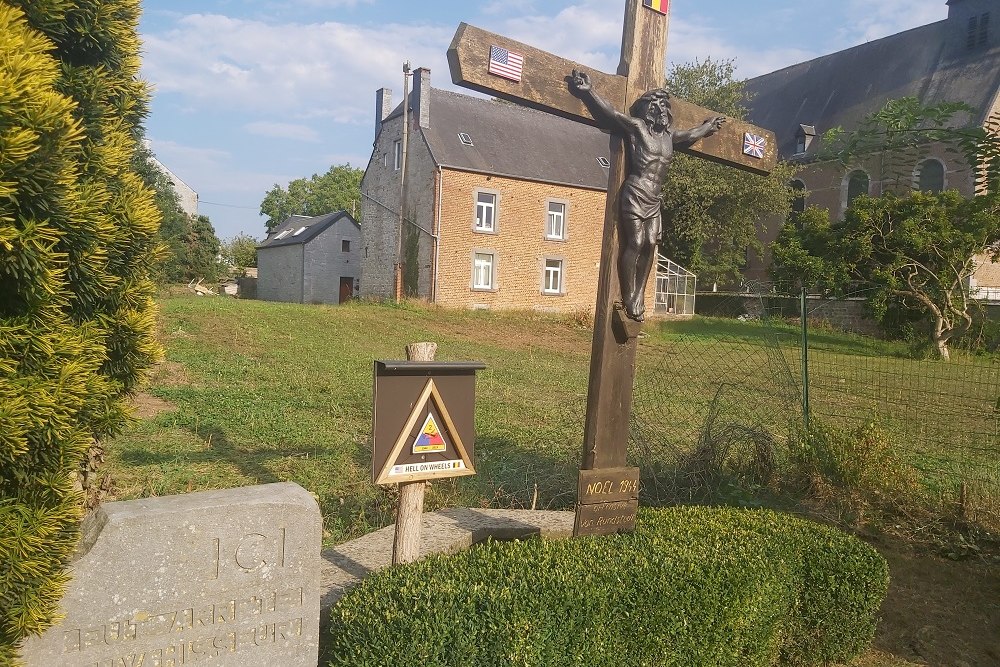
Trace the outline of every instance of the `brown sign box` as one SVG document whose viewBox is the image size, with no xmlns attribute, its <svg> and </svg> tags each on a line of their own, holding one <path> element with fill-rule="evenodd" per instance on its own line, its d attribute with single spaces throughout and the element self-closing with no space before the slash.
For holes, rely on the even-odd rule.
<svg viewBox="0 0 1000 667">
<path fill-rule="evenodd" d="M 475 372 L 484 368 L 484 364 L 476 362 L 430 362 L 376 361 L 374 365 L 373 394 L 373 483 L 390 484 L 470 475 L 475 474 L 474 462 Z"/>
</svg>

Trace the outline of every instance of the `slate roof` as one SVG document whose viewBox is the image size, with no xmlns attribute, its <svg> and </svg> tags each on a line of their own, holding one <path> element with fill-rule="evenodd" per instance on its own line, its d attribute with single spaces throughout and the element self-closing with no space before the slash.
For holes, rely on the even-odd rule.
<svg viewBox="0 0 1000 667">
<path fill-rule="evenodd" d="M 294 214 L 278 225 L 265 241 L 260 243 L 256 248 L 260 249 L 301 244 L 305 244 L 341 220 L 345 218 L 355 225 L 360 227 L 359 223 L 348 213 L 342 210 L 324 215 L 311 217 Z M 285 230 L 293 232 L 281 239 L 277 238 Z M 292 234 L 301 227 L 305 227 L 305 230 L 297 235 Z"/>
<path fill-rule="evenodd" d="M 598 157 L 609 158 L 609 135 L 595 128 L 514 104 L 469 96 L 432 88 L 430 96 L 430 128 L 421 128 L 436 164 L 463 170 L 551 183 L 583 187 L 602 191 L 607 189 L 608 169 L 599 164 Z M 469 147 L 460 141 L 459 133 L 468 134 L 474 144 Z M 386 120 L 400 115 L 402 105 L 398 105 Z"/>
<path fill-rule="evenodd" d="M 833 127 L 853 128 L 861 118 L 881 108 L 887 100 L 914 95 L 927 106 L 946 101 L 963 101 L 980 111 L 977 117 L 960 121 L 981 125 L 994 102 L 1000 85 L 1000 46 L 970 50 L 964 49 L 964 35 L 951 20 L 946 19 L 798 64 L 747 81 L 747 90 L 751 95 L 749 119 L 756 124 L 774 131 L 778 138 L 780 155 L 788 159 L 795 151 L 795 134 L 801 124 L 815 126 L 819 135 Z"/>
</svg>

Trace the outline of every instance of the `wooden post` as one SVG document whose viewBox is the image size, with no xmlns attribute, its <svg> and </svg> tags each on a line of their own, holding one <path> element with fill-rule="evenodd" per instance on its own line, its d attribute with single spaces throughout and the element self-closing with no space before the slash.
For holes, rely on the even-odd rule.
<svg viewBox="0 0 1000 667">
<path fill-rule="evenodd" d="M 420 553 L 422 517 L 426 482 L 420 481 L 399 484 L 399 497 L 395 527 L 392 564 L 410 563 L 418 560 Z M 429 362 L 435 359 L 437 344 L 433 342 L 419 342 L 406 345 L 406 356 L 408 361 L 418 361 Z"/>
<path fill-rule="evenodd" d="M 594 327 L 582 463 L 581 469 L 614 468 L 626 465 L 626 448 L 629 434 L 637 335 L 641 326 L 628 320 L 615 308 L 620 292 L 617 269 L 618 251 L 617 227 L 619 212 L 617 193 L 625 179 L 626 161 L 622 139 L 614 135 L 611 144 L 611 163 Z M 614 100 L 624 110 L 645 91 L 662 85 L 665 77 L 664 57 L 668 18 L 644 9 L 638 0 L 629 0 L 626 5 L 621 58 L 617 74 L 626 81 L 624 99 Z"/>
</svg>

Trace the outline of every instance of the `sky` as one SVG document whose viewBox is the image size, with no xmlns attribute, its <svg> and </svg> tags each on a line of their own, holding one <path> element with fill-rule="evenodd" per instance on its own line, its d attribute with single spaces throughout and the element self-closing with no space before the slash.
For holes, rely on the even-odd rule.
<svg viewBox="0 0 1000 667">
<path fill-rule="evenodd" d="M 390 87 L 398 104 L 403 90 L 402 62 L 430 68 L 432 87 L 461 91 L 450 80 L 445 53 L 459 23 L 466 22 L 607 72 L 616 70 L 621 41 L 624 0 L 430 0 L 144 0 L 140 30 L 143 42 L 143 76 L 153 91 L 146 131 L 154 153 L 171 171 L 200 194 L 199 213 L 209 216 L 221 240 L 243 233 L 263 239 L 265 217 L 259 216 L 259 205 L 269 189 L 346 163 L 364 170 L 372 151 L 376 89 Z M 846 0 L 810 2 L 799 0 L 672 0 L 667 65 L 706 59 L 734 59 L 739 78 L 748 78 L 947 17 L 946 0 Z"/>
</svg>

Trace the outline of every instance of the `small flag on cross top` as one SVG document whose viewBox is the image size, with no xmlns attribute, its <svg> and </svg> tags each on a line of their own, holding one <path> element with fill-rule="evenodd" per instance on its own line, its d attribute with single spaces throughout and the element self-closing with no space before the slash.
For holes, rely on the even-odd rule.
<svg viewBox="0 0 1000 667">
<path fill-rule="evenodd" d="M 522 55 L 497 46 L 491 46 L 489 59 L 488 72 L 516 82 L 520 82 L 524 57 Z"/>
<path fill-rule="evenodd" d="M 660 13 L 666 15 L 669 10 L 669 0 L 643 0 L 643 5 Z"/>
<path fill-rule="evenodd" d="M 763 159 L 766 148 L 766 138 L 750 133 L 745 133 L 744 138 L 744 142 L 743 153 L 754 158 Z"/>
</svg>

